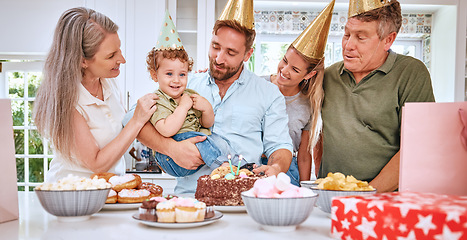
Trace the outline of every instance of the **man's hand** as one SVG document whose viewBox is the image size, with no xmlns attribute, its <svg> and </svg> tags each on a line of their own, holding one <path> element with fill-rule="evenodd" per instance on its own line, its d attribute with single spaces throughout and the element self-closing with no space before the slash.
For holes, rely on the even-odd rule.
<svg viewBox="0 0 467 240">
<path fill-rule="evenodd" d="M 267 176 L 271 176 L 275 175 L 276 176 L 281 172 L 280 167 L 276 164 L 272 165 L 263 165 L 257 168 L 253 169 L 253 172 L 257 174 L 261 173 L 262 172 Z"/>
<path fill-rule="evenodd" d="M 187 169 L 194 170 L 204 163 L 198 150 L 195 144 L 196 143 L 204 141 L 206 138 L 206 136 L 198 136 L 191 138 L 178 142 L 174 143 L 171 147 L 169 155 L 179 166 Z"/>
</svg>

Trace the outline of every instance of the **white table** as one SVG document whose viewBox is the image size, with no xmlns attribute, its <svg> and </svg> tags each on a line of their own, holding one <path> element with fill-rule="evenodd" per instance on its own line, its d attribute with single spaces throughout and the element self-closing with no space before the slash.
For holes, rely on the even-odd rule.
<svg viewBox="0 0 467 240">
<path fill-rule="evenodd" d="M 331 219 L 323 212 L 315 208 L 309 218 L 292 232 L 282 233 L 268 232 L 264 230 L 246 213 L 225 213 L 221 219 L 211 224 L 194 228 L 178 229 L 166 229 L 147 226 L 133 219 L 132 215 L 138 210 L 101 211 L 95 214 L 87 221 L 69 223 L 59 222 L 56 217 L 49 214 L 43 209 L 34 192 L 19 192 L 19 208 L 20 216 L 18 220 L 0 224 L 0 239 L 82 239 L 86 240 L 97 239 L 103 240 L 112 239 L 181 239 L 185 240 L 202 239 L 213 239 L 220 240 L 233 239 L 237 240 L 244 239 L 305 239 L 310 240 L 331 239 L 330 234 Z"/>
</svg>

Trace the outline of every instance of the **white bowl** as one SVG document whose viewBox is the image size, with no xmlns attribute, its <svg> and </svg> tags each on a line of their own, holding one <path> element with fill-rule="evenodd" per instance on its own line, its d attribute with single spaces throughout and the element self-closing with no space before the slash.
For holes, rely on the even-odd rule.
<svg viewBox="0 0 467 240">
<path fill-rule="evenodd" d="M 318 194 L 319 196 L 317 202 L 317 206 L 323 211 L 327 213 L 331 213 L 332 199 L 333 197 L 344 196 L 364 195 L 368 194 L 372 194 L 376 193 L 376 189 L 372 191 L 351 191 L 333 190 L 329 190 L 319 189 L 316 187 L 311 187 L 312 191 Z"/>
<path fill-rule="evenodd" d="M 317 180 L 308 180 L 306 181 L 300 181 L 301 188 L 302 187 L 310 188 L 314 187 L 317 187 L 318 185 L 318 184 L 314 182 Z"/>
<path fill-rule="evenodd" d="M 312 211 L 318 196 L 317 194 L 308 197 L 294 198 L 259 198 L 250 196 L 243 191 L 241 195 L 246 207 L 248 215 L 253 218 L 253 220 L 260 224 L 265 230 L 279 232 L 286 232 L 295 230 L 297 226 L 305 221 Z"/>
<path fill-rule="evenodd" d="M 35 190 L 36 193 L 41 204 L 46 211 L 52 215 L 57 216 L 59 221 L 63 221 L 67 222 L 72 221 L 81 221 L 89 219 L 91 215 L 101 210 L 104 205 L 108 195 L 110 188 L 105 189 L 91 190 Z"/>
</svg>

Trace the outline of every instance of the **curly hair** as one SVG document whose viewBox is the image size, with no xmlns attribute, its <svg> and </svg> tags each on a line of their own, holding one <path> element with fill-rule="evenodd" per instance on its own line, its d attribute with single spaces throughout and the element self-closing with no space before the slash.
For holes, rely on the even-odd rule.
<svg viewBox="0 0 467 240">
<path fill-rule="evenodd" d="M 217 20 L 213 28 L 213 34 L 217 34 L 217 32 L 220 28 L 224 27 L 228 27 L 233 29 L 245 35 L 246 43 L 245 41 L 246 52 L 250 50 L 252 47 L 255 39 L 256 33 L 257 32 L 253 29 L 249 29 L 241 25 L 238 21 L 232 20 Z"/>
<path fill-rule="evenodd" d="M 156 72 L 160 65 L 161 59 L 166 58 L 164 59 L 169 59 L 173 60 L 177 59 L 181 61 L 183 63 L 187 62 L 188 64 L 188 69 L 189 73 L 192 69 L 193 65 L 193 60 L 189 57 L 187 52 L 183 49 L 166 49 L 162 50 L 153 48 L 148 54 L 146 58 L 147 68 L 149 72 L 153 71 Z"/>
<path fill-rule="evenodd" d="M 398 33 L 400 29 L 402 24 L 402 20 L 400 3 L 396 0 L 392 0 L 391 3 L 380 8 L 374 9 L 370 11 L 362 13 L 352 17 L 356 19 L 364 22 L 368 22 L 377 21 L 379 25 L 378 28 L 377 33 L 380 39 L 387 37 L 390 33 L 394 32 Z"/>
</svg>

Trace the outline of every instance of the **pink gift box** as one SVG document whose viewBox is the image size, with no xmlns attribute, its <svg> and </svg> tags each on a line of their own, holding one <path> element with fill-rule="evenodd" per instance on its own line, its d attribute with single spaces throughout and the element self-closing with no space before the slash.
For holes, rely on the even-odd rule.
<svg viewBox="0 0 467 240">
<path fill-rule="evenodd" d="M 337 239 L 363 239 L 367 240 L 378 239 L 396 240 L 405 239 L 438 239 L 442 240 L 453 239 L 467 239 L 467 196 L 462 196 L 446 195 L 427 193 L 404 192 L 402 193 L 385 193 L 370 195 L 359 196 L 337 197 L 332 200 L 332 217 L 331 235 Z"/>
</svg>

